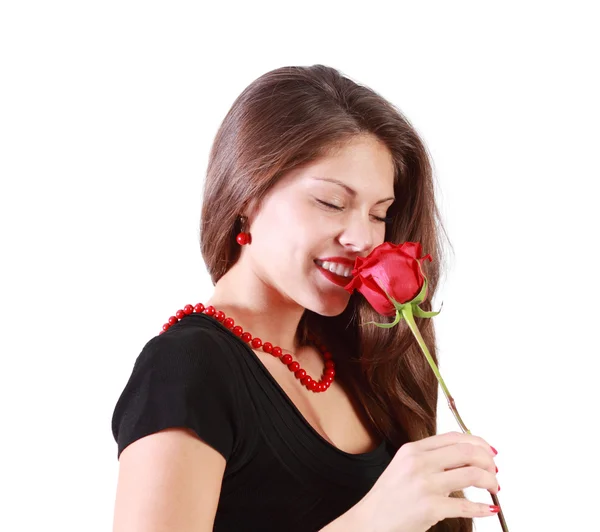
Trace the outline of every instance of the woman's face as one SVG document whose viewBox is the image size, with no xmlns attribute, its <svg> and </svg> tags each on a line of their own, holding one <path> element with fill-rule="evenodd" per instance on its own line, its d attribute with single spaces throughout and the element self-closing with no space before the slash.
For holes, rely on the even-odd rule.
<svg viewBox="0 0 600 532">
<path fill-rule="evenodd" d="M 290 172 L 273 187 L 261 203 L 248 229 L 252 236 L 252 243 L 245 247 L 243 260 L 266 286 L 277 291 L 283 299 L 325 316 L 336 316 L 346 309 L 350 295 L 342 286 L 350 281 L 325 270 L 318 260 L 334 258 L 336 273 L 347 274 L 352 267 L 340 265 L 338 261 L 345 258 L 350 266 L 357 256 L 366 256 L 375 247 L 384 241 L 386 224 L 377 218 L 384 218 L 394 199 L 394 166 L 392 156 L 386 147 L 372 136 L 362 136 L 354 139 L 337 153 Z M 323 204 L 332 204 L 339 209 Z"/>
</svg>

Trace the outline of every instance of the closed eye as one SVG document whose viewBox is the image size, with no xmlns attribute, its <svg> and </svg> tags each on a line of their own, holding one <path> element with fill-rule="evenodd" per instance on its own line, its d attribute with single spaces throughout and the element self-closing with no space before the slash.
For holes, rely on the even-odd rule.
<svg viewBox="0 0 600 532">
<path fill-rule="evenodd" d="M 342 211 L 344 207 L 340 207 L 336 205 L 331 204 L 321 200 L 317 199 L 317 202 L 330 209 L 332 209 L 338 211 Z M 373 216 L 375 219 L 383 223 L 387 224 L 391 224 L 393 221 L 393 217 L 383 217 Z"/>
<path fill-rule="evenodd" d="M 323 205 L 329 208 L 331 208 L 337 210 L 343 210 L 343 208 L 317 199 L 318 202 Z"/>
</svg>

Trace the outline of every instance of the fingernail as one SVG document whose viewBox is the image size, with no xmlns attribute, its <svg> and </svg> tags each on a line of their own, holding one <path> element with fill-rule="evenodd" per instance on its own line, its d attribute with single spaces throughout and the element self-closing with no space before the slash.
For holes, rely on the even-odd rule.
<svg viewBox="0 0 600 532">
<path fill-rule="evenodd" d="M 500 490 L 501 489 L 499 483 L 498 485 L 498 493 Z"/>
<path fill-rule="evenodd" d="M 498 451 L 492 446 L 490 446 L 495 455 L 499 454 L 498 453 Z"/>
<path fill-rule="evenodd" d="M 490 511 L 493 513 L 498 513 L 500 511 L 500 507 L 496 505 L 489 505 Z"/>
<path fill-rule="evenodd" d="M 496 473 L 498 473 L 498 469 L 496 465 Z"/>
</svg>

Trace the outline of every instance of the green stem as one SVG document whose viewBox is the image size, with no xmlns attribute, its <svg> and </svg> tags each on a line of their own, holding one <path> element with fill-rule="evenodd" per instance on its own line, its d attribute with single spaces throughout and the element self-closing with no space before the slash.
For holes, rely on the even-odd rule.
<svg viewBox="0 0 600 532">
<path fill-rule="evenodd" d="M 455 417 L 463 432 L 466 433 L 471 434 L 462 420 L 457 410 L 454 400 L 450 394 L 436 364 L 431 355 L 415 323 L 411 305 L 407 305 L 402 308 L 401 312 L 408 325 L 416 339 L 443 390 L 449 405 Z"/>
<path fill-rule="evenodd" d="M 464 433 L 471 434 L 462 420 L 459 414 L 454 401 L 430 353 L 421 334 L 417 327 L 413 316 L 412 305 L 406 304 L 399 310 L 406 321 L 411 331 L 415 337 L 419 345 L 434 373 L 446 397 L 451 410 L 460 427 Z M 498 516 L 503 532 L 508 532 L 508 528 L 501 508 Z M 500 506 L 498 498 L 496 494 L 490 494 L 495 505 Z"/>
</svg>

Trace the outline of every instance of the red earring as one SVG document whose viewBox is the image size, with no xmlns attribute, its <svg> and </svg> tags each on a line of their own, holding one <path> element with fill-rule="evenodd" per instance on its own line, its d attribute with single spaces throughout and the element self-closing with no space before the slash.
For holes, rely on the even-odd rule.
<svg viewBox="0 0 600 532">
<path fill-rule="evenodd" d="M 250 243 L 251 239 L 250 234 L 245 232 L 241 232 L 236 236 L 236 241 L 241 245 L 245 245 Z"/>
<path fill-rule="evenodd" d="M 245 245 L 250 243 L 251 242 L 251 238 L 250 233 L 246 232 L 243 231 L 245 225 L 246 219 L 244 216 L 240 217 L 240 221 L 242 232 L 241 232 L 237 235 L 236 240 L 237 241 L 239 245 Z"/>
</svg>

